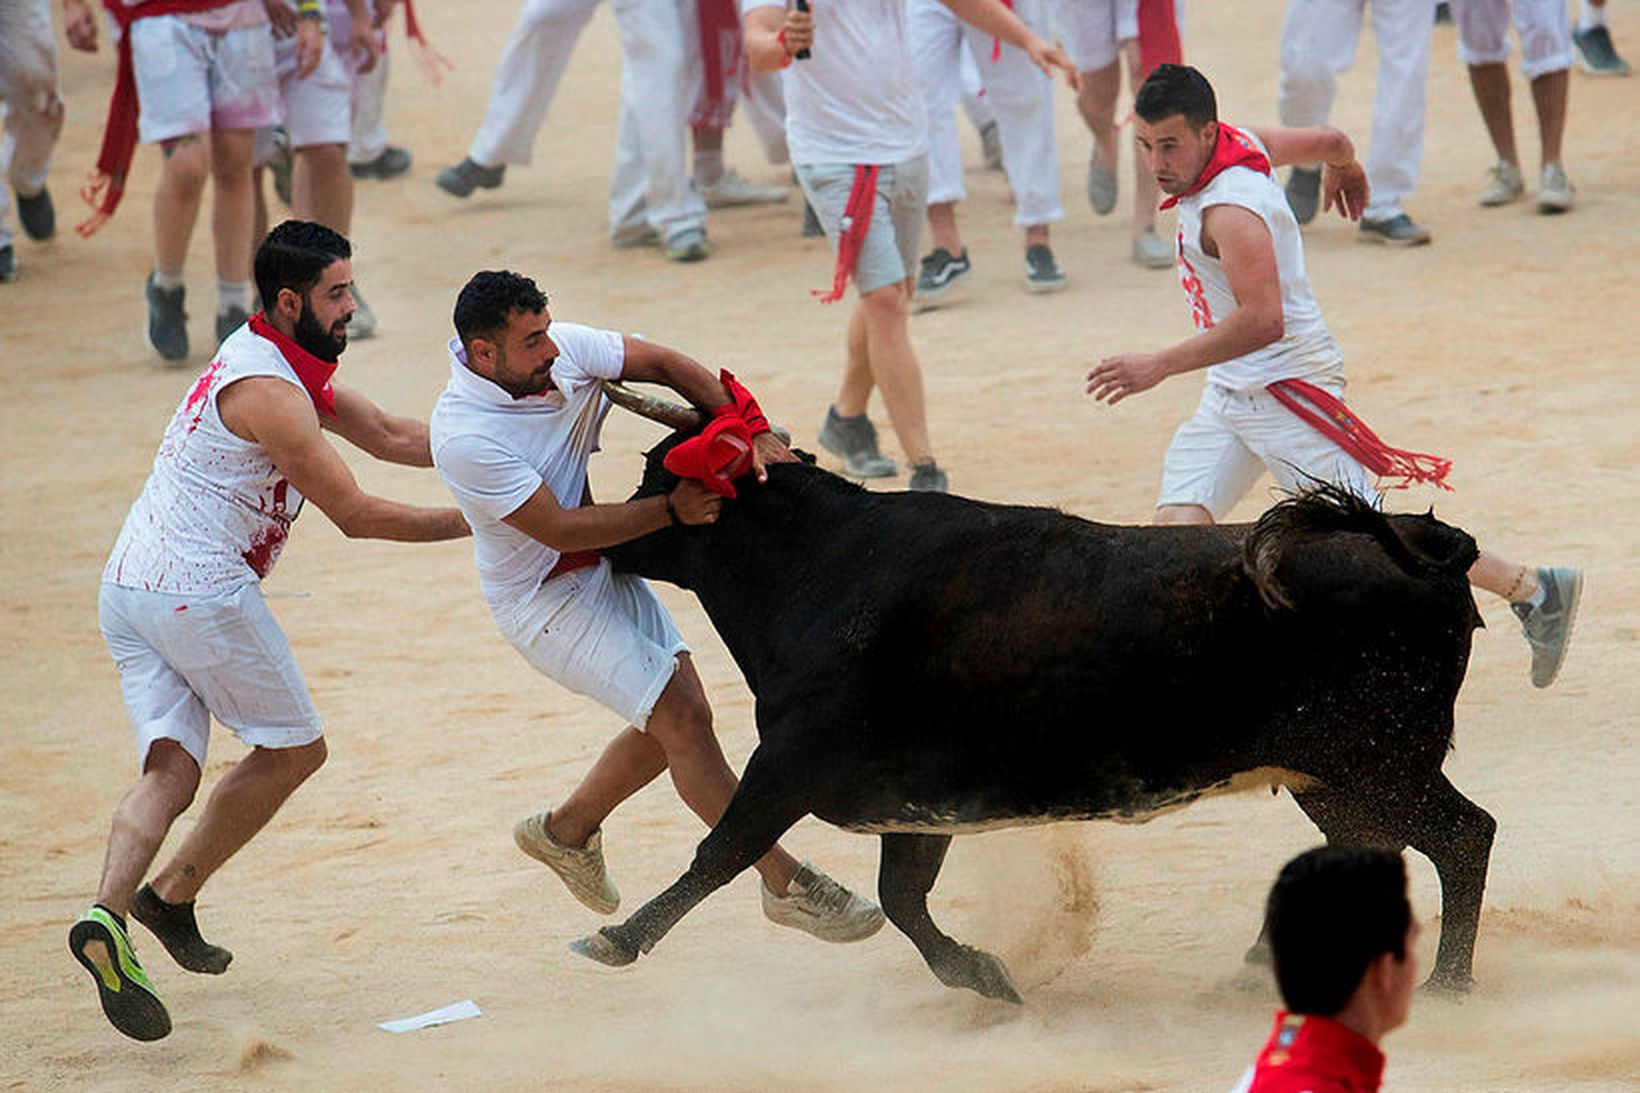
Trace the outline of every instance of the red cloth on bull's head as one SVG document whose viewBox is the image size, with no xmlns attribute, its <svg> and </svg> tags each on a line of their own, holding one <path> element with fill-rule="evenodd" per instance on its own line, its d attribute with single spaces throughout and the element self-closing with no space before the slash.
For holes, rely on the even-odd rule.
<svg viewBox="0 0 1640 1093">
<path fill-rule="evenodd" d="M 675 446 L 664 458 L 664 468 L 681 477 L 698 481 L 717 494 L 732 499 L 737 496 L 732 480 L 748 471 L 752 465 L 752 431 L 738 413 L 730 409 L 715 416 L 699 434 Z"/>
<path fill-rule="evenodd" d="M 720 415 L 733 412 L 745 422 L 751 435 L 756 435 L 770 430 L 770 426 L 754 397 L 728 370 L 724 369 L 720 371 L 720 381 L 731 400 L 713 413 Z"/>
</svg>

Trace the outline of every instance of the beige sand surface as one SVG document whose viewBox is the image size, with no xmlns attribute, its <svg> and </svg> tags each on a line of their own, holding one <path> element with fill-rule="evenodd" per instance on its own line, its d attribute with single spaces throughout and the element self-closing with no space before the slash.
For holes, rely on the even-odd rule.
<svg viewBox="0 0 1640 1093">
<path fill-rule="evenodd" d="M 138 1046 L 108 1028 L 63 937 L 94 891 L 111 809 L 133 775 L 129 729 L 94 614 L 98 572 L 172 408 L 197 368 L 162 370 L 140 335 L 156 152 L 143 149 L 126 208 L 96 239 L 19 244 L 23 279 L 0 289 L 0 681 L 8 707 L 0 750 L 0 943 L 7 983 L 0 1009 L 0 1086 L 17 1089 L 1228 1089 L 1262 1041 L 1274 991 L 1239 963 L 1275 868 L 1318 836 L 1289 800 L 1260 795 L 1215 800 L 1144 826 L 1084 825 L 959 839 L 933 901 L 950 931 L 1005 956 L 1027 994 L 1017 1009 L 942 988 L 894 929 L 853 947 L 830 947 L 765 923 L 749 876 L 707 901 L 636 967 L 613 973 L 564 947 L 599 923 L 510 843 L 510 824 L 569 788 L 617 726 L 611 716 L 532 674 L 492 629 L 463 543 L 419 547 L 346 541 L 314 511 L 267 587 L 328 723 L 332 761 L 204 892 L 205 931 L 238 955 L 221 979 L 184 974 L 140 928 L 134 937 L 177 1021 L 167 1041 Z M 1580 206 L 1566 218 L 1473 204 L 1491 157 L 1447 28 L 1437 30 L 1424 181 L 1411 206 L 1437 243 L 1410 253 L 1366 249 L 1337 221 L 1308 230 L 1312 280 L 1350 363 L 1352 400 L 1391 441 L 1453 456 L 1457 493 L 1408 492 L 1394 505 L 1437 510 L 1509 555 L 1585 566 L 1589 584 L 1575 650 L 1553 691 L 1534 692 L 1512 616 L 1486 600 L 1448 773 L 1500 822 L 1470 998 L 1420 1000 L 1410 1027 L 1390 1038 L 1390 1090 L 1632 1090 L 1640 1076 L 1640 761 L 1636 753 L 1640 523 L 1634 338 L 1640 211 L 1639 81 L 1574 78 L 1567 158 Z M 807 299 L 831 272 L 824 243 L 798 239 L 795 208 L 715 214 L 713 258 L 693 268 L 607 247 L 602 234 L 619 59 L 612 17 L 601 10 L 582 42 L 529 169 L 510 170 L 505 187 L 459 205 L 433 187 L 432 173 L 464 152 L 516 2 L 426 3 L 428 30 L 459 67 L 444 88 L 427 87 L 401 52 L 390 98 L 394 135 L 418 156 L 410 178 L 359 186 L 358 269 L 383 333 L 348 350 L 342 375 L 395 411 L 425 415 L 443 384 L 453 292 L 475 268 L 505 266 L 533 273 L 551 293 L 555 315 L 646 334 L 739 373 L 807 445 L 836 385 L 845 312 Z M 1101 354 L 1160 346 L 1188 331 L 1174 276 L 1130 266 L 1123 215 L 1096 221 L 1080 196 L 1088 139 L 1065 96 L 1059 114 L 1068 218 L 1054 235 L 1071 288 L 1048 299 L 1025 295 L 1003 177 L 973 169 L 963 219 L 976 268 L 965 303 L 915 318 L 937 446 L 958 492 L 1054 504 L 1095 519 L 1146 519 L 1164 446 L 1200 387 L 1181 378 L 1112 410 L 1083 397 L 1081 375 Z M 1279 4 L 1192 4 L 1187 45 L 1235 122 L 1273 121 Z M 672 880 L 701 832 L 661 782 L 614 815 L 606 844 L 629 909 Z M 78 218 L 72 187 L 92 158 L 113 59 L 65 58 L 70 117 L 53 182 L 65 222 Z M 662 589 L 697 652 L 733 762 L 754 745 L 748 694 L 693 599 Z M 877 845 L 806 820 L 785 841 L 851 884 L 872 888 Z M 657 429 L 616 417 L 593 478 L 601 497 L 624 496 Z M 446 503 L 434 474 L 377 465 L 347 452 L 367 489 L 425 503 Z M 1374 62 L 1369 34 L 1334 118 L 1365 144 Z M 483 1019 L 395 1037 L 375 1023 L 471 997 Z M 209 235 L 201 226 L 189 270 L 195 342 L 209 337 Z M 755 179 L 778 182 L 744 126 L 731 132 L 732 161 Z M 1640 2 L 1615 0 L 1611 15 L 1628 52 L 1640 52 Z M 1439 912 L 1432 869 L 1412 859 L 1419 914 Z M 1529 105 L 1516 85 L 1524 155 L 1537 157 Z M 217 735 L 207 787 L 241 751 Z M 1250 518 L 1269 497 L 1263 486 L 1239 511 Z"/>
</svg>

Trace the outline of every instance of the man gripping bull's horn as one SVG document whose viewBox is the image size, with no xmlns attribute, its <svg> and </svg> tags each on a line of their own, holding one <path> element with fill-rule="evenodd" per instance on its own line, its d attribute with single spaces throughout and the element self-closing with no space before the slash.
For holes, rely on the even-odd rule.
<svg viewBox="0 0 1640 1093">
<path fill-rule="evenodd" d="M 720 380 L 682 352 L 612 331 L 553 321 L 545 297 L 531 279 L 512 272 L 482 271 L 465 284 L 455 304 L 450 379 L 430 418 L 433 460 L 473 530 L 481 587 L 501 633 L 532 666 L 575 692 L 594 698 L 627 722 L 575 789 L 553 807 L 522 819 L 513 830 L 519 849 L 553 869 L 582 904 L 605 916 L 616 911 L 620 898 L 605 869 L 600 826 L 614 808 L 666 770 L 680 797 L 708 826 L 717 823 L 738 785 L 713 733 L 711 708 L 685 643 L 667 612 L 642 578 L 613 572 L 597 551 L 675 524 L 712 524 L 734 477 L 748 469 L 765 479 L 765 463 L 794 459 L 766 422 L 750 393 L 725 371 Z M 705 429 L 677 454 L 690 473 L 670 494 L 622 503 L 593 503 L 586 469 L 611 403 L 601 382 L 624 379 L 665 384 L 700 410 Z M 837 943 L 863 939 L 881 928 L 881 910 L 776 845 L 756 863 L 767 918 Z"/>
</svg>

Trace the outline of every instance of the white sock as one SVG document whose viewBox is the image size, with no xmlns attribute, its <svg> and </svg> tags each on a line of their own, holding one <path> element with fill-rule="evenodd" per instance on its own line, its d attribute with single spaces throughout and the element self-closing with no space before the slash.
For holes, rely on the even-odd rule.
<svg viewBox="0 0 1640 1093">
<path fill-rule="evenodd" d="M 693 161 L 693 178 L 696 183 L 703 185 L 715 184 L 722 177 L 724 164 L 722 150 L 718 149 L 709 151 L 695 151 Z"/>
<path fill-rule="evenodd" d="M 250 299 L 250 282 L 230 282 L 217 279 L 218 303 L 217 314 L 227 314 L 233 307 L 248 312 Z"/>
<path fill-rule="evenodd" d="M 1605 10 L 1604 5 L 1593 5 L 1587 0 L 1582 0 L 1580 7 L 1580 12 L 1577 22 L 1577 31 L 1585 32 L 1596 27 L 1605 25 Z"/>
<path fill-rule="evenodd" d="M 152 275 L 156 287 L 166 290 L 176 289 L 185 285 L 183 269 L 169 270 L 162 269 L 156 266 Z"/>
</svg>

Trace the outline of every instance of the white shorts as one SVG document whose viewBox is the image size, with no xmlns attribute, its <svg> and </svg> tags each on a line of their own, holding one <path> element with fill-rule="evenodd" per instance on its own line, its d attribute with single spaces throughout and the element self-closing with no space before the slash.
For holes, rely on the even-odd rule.
<svg viewBox="0 0 1640 1093">
<path fill-rule="evenodd" d="M 1195 414 L 1178 428 L 1166 453 L 1158 505 L 1199 505 L 1221 522 L 1267 469 L 1284 491 L 1298 491 L 1322 482 L 1332 483 L 1376 504 L 1381 500 L 1372 473 L 1336 444 L 1290 411 L 1265 390 L 1234 391 L 1208 383 Z M 1310 381 L 1336 397 L 1343 398 L 1344 382 L 1342 376 Z"/>
<path fill-rule="evenodd" d="M 352 100 L 352 74 L 347 62 L 339 55 L 328 33 L 324 39 L 320 60 L 314 71 L 304 78 L 296 78 L 295 37 L 281 39 L 275 42 L 276 73 L 284 105 L 285 126 L 292 149 L 328 144 L 348 144 L 351 134 Z"/>
<path fill-rule="evenodd" d="M 1505 62 L 1511 53 L 1507 30 L 1512 19 L 1521 48 L 1521 74 L 1528 80 L 1570 68 L 1573 60 L 1570 27 L 1564 0 L 1453 0 L 1452 11 L 1459 33 L 1458 57 L 1466 65 L 1475 65 Z"/>
<path fill-rule="evenodd" d="M 263 25 L 214 32 L 189 24 L 176 14 L 138 18 L 129 28 L 139 104 L 139 135 L 141 142 L 159 142 L 218 129 L 253 129 L 278 123 L 281 102 L 274 67 L 274 48 L 270 27 Z"/>
<path fill-rule="evenodd" d="M 202 597 L 143 591 L 103 582 L 99 597 L 99 624 L 120 674 L 122 692 L 137 739 L 140 767 L 155 739 L 177 740 L 203 769 L 212 714 L 248 745 L 279 749 L 310 744 L 323 736 L 323 727 L 285 637 L 254 583 L 229 594 Z"/>
<path fill-rule="evenodd" d="M 1121 43 L 1138 37 L 1137 0 L 1056 0 L 1054 11 L 1060 40 L 1069 58 L 1080 72 L 1100 71 L 1117 61 Z"/>
<path fill-rule="evenodd" d="M 511 638 L 513 645 L 532 666 L 572 691 L 594 699 L 641 730 L 676 669 L 678 654 L 689 650 L 667 611 L 643 579 L 629 574 L 615 574 L 606 559 L 594 566 L 575 570 L 545 581 L 519 614 L 534 621 L 526 634 Z"/>
</svg>

